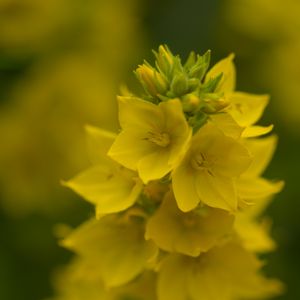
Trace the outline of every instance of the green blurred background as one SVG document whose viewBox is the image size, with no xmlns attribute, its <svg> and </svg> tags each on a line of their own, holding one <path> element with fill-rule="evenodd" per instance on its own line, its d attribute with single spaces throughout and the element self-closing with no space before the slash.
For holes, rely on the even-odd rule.
<svg viewBox="0 0 300 300">
<path fill-rule="evenodd" d="M 284 281 L 287 286 L 287 292 L 277 299 L 300 299 L 299 274 L 300 235 L 298 178 L 300 141 L 300 6 L 299 0 L 185 0 L 143 0 L 0 0 L 0 185 L 0 299 L 11 300 L 30 300 L 45 299 L 53 294 L 51 282 L 55 270 L 68 262 L 71 254 L 57 245 L 57 239 L 63 232 L 62 224 L 76 226 L 93 214 L 92 207 L 59 185 L 60 180 L 69 178 L 87 165 L 83 127 L 87 123 L 111 129 L 117 129 L 115 99 L 119 86 L 125 82 L 133 87 L 135 83 L 132 71 L 145 58 L 152 62 L 151 50 L 166 42 L 173 51 L 185 57 L 192 50 L 202 53 L 208 49 L 212 49 L 212 63 L 232 52 L 236 53 L 237 79 L 237 89 L 253 93 L 270 93 L 272 98 L 263 120 L 263 124 L 275 123 L 275 131 L 279 136 L 279 146 L 273 161 L 266 174 L 270 178 L 280 178 L 286 181 L 286 188 L 274 201 L 267 212 L 273 219 L 273 236 L 279 244 L 277 251 L 264 258 L 268 261 L 267 273 Z"/>
</svg>

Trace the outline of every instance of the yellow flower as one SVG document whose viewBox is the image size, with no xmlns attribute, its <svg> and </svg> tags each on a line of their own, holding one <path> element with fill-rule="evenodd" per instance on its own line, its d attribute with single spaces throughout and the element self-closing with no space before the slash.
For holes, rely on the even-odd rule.
<svg viewBox="0 0 300 300">
<path fill-rule="evenodd" d="M 151 239 L 162 249 L 169 252 L 175 252 L 197 257 L 201 252 L 205 252 L 222 241 L 225 237 L 231 233 L 234 217 L 227 212 L 219 209 L 204 207 L 196 211 L 184 213 L 178 209 L 173 195 L 170 191 L 165 197 L 163 202 L 159 208 L 155 213 L 148 221 L 145 235 L 146 239 Z"/>
<path fill-rule="evenodd" d="M 146 266 L 153 260 L 157 253 L 157 249 L 153 243 L 144 239 L 144 226 L 140 216 L 128 215 L 109 215 L 97 220 L 91 220 L 82 225 L 78 228 L 66 239 L 61 243 L 66 247 L 74 251 L 86 260 L 91 262 L 91 266 L 101 277 L 104 283 L 108 287 L 119 286 L 128 282 L 134 278 L 143 271 Z"/>
<path fill-rule="evenodd" d="M 103 283 L 103 282 L 92 262 L 77 257 L 77 258 L 70 263 L 67 267 L 59 271 L 55 279 L 55 287 L 58 295 L 53 300 L 116 300 L 124 299 L 157 300 L 155 287 L 156 281 L 155 273 L 151 271 L 146 271 L 137 278 L 127 284 L 119 287 L 115 287 L 107 289 Z"/>
<path fill-rule="evenodd" d="M 191 136 L 191 129 L 188 125 L 182 110 L 180 101 L 176 99 L 161 103 L 157 105 L 145 101 L 139 98 L 131 97 L 119 97 L 119 117 L 122 131 L 117 137 L 108 154 L 115 160 L 126 167 L 133 170 L 137 170 L 141 179 L 146 183 L 152 180 L 159 179 L 169 173 L 186 150 L 189 141 Z"/>
<path fill-rule="evenodd" d="M 158 300 L 181 300 L 186 299 L 197 300 L 201 299 L 208 300 L 259 299 L 279 294 L 282 290 L 282 286 L 278 281 L 265 278 L 259 272 L 261 264 L 254 255 L 244 249 L 236 243 L 232 242 L 220 247 L 216 247 L 209 251 L 195 258 L 176 254 L 169 255 L 162 264 L 158 281 Z"/>
<path fill-rule="evenodd" d="M 236 178 L 242 174 L 249 166 L 251 162 L 250 154 L 244 146 L 232 138 L 224 135 L 215 125 L 209 123 L 204 126 L 193 136 L 190 148 L 182 161 L 176 168 L 172 174 L 174 194 L 179 207 L 184 212 L 192 210 L 201 202 L 211 207 L 224 209 L 230 211 L 236 211 L 238 204 L 238 200 L 235 185 Z"/>
<path fill-rule="evenodd" d="M 96 205 L 96 213 L 98 216 L 109 213 L 118 212 L 126 209 L 133 205 L 138 197 L 142 190 L 143 186 L 136 173 L 119 165 L 106 156 L 106 153 L 111 145 L 115 138 L 115 134 L 104 130 L 89 126 L 87 127 L 88 139 L 88 147 L 91 160 L 96 164 L 81 173 L 69 181 L 62 183 L 72 189 L 88 201 Z"/>
<path fill-rule="evenodd" d="M 222 93 L 224 97 L 229 104 L 224 110 L 230 114 L 239 125 L 245 129 L 242 136 L 245 137 L 253 137 L 263 135 L 269 133 L 273 129 L 273 125 L 267 126 L 252 126 L 258 121 L 262 115 L 264 110 L 268 103 L 269 99 L 268 95 L 257 95 L 240 92 L 235 91 L 236 73 L 235 67 L 233 61 L 234 56 L 232 54 L 215 64 L 207 74 L 205 80 L 206 82 L 222 73 L 223 75 L 221 80 L 217 87 L 216 92 Z"/>
</svg>

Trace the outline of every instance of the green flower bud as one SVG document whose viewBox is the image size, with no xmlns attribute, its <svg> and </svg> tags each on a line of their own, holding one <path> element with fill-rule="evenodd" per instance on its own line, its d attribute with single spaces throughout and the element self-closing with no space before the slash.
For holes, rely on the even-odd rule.
<svg viewBox="0 0 300 300">
<path fill-rule="evenodd" d="M 166 92 L 168 88 L 168 84 L 166 80 L 161 74 L 151 67 L 145 64 L 139 66 L 135 72 L 138 78 L 142 84 L 144 88 L 151 96 L 155 97 L 159 94 L 162 94 Z"/>
<path fill-rule="evenodd" d="M 209 66 L 210 60 L 210 51 L 207 51 L 203 56 L 197 55 L 197 59 L 192 65 L 191 63 L 188 72 L 189 76 L 190 77 L 194 77 L 200 80 L 201 81 L 206 73 Z M 190 61 L 191 62 L 191 58 Z"/>
<path fill-rule="evenodd" d="M 199 97 L 194 94 L 188 94 L 183 97 L 182 102 L 183 111 L 186 112 L 190 113 L 195 111 L 199 108 L 200 102 L 200 101 Z"/>
<path fill-rule="evenodd" d="M 154 52 L 156 59 L 156 65 L 159 70 L 168 77 L 169 77 L 172 72 L 174 63 L 174 57 L 170 50 L 169 50 L 167 46 L 165 46 L 161 45 L 160 47 L 159 45 L 158 53 L 154 51 Z"/>
<path fill-rule="evenodd" d="M 219 75 L 211 79 L 210 79 L 201 86 L 200 91 L 203 93 L 213 93 L 215 91 L 223 76 L 223 73 L 220 73 Z"/>
<path fill-rule="evenodd" d="M 205 103 L 202 109 L 202 111 L 208 114 L 216 113 L 222 110 L 228 106 L 229 105 L 229 101 L 222 97 L 218 99 L 205 99 L 204 102 Z"/>
<path fill-rule="evenodd" d="M 171 92 L 174 93 L 175 96 L 180 96 L 188 92 L 188 87 L 189 87 L 188 83 L 188 79 L 186 75 L 182 73 L 177 73 L 179 74 L 175 75 L 171 84 Z"/>
</svg>

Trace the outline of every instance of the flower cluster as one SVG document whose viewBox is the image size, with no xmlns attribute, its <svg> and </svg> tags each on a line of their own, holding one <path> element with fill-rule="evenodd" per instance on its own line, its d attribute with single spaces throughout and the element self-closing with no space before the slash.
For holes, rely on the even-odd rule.
<svg viewBox="0 0 300 300">
<path fill-rule="evenodd" d="M 156 300 L 214 300 L 259 299 L 274 296 L 283 288 L 278 281 L 265 278 L 260 271 L 262 264 L 256 255 L 274 249 L 275 244 L 268 235 L 268 222 L 260 216 L 273 195 L 282 189 L 283 182 L 266 180 L 262 175 L 273 154 L 277 140 L 274 135 L 257 138 L 272 131 L 272 126 L 263 127 L 256 124 L 268 102 L 268 97 L 264 95 L 254 95 L 235 91 L 235 71 L 232 54 L 209 69 L 210 52 L 200 55 L 190 54 L 185 64 L 165 46 L 160 46 L 157 53 L 155 67 L 146 62 L 137 68 L 136 74 L 144 89 L 144 95 L 139 97 L 128 92 L 118 98 L 121 130 L 119 135 L 87 125 L 88 147 L 93 166 L 64 184 L 96 206 L 96 217 L 71 232 L 61 243 L 78 254 L 72 265 L 63 273 L 59 299 L 99 299 L 116 300 L 123 299 Z"/>
</svg>

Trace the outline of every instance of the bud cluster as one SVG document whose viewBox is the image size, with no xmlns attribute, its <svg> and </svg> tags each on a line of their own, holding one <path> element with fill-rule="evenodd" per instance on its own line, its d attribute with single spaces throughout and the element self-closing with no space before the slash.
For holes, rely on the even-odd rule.
<svg viewBox="0 0 300 300">
<path fill-rule="evenodd" d="M 216 113 L 227 107 L 229 103 L 224 96 L 224 93 L 217 88 L 224 76 L 223 72 L 206 74 L 210 64 L 211 51 L 209 50 L 203 55 L 195 54 L 195 52 L 190 53 L 185 63 L 182 65 L 181 58 L 177 55 L 173 55 L 169 48 L 165 45 L 161 45 L 157 52 L 153 51 L 156 59 L 154 68 L 146 61 L 136 69 L 135 73 L 146 93 L 142 98 L 157 104 L 161 102 L 177 98 L 182 102 L 183 110 L 189 121 L 195 128 L 196 130 L 206 121 L 207 115 Z M 230 55 L 230 60 L 234 57 Z"/>
</svg>

